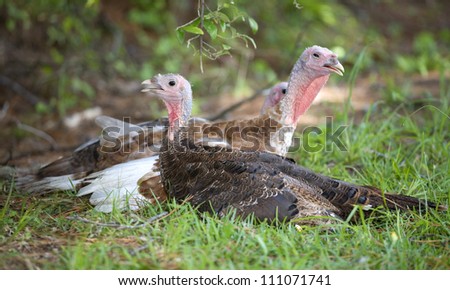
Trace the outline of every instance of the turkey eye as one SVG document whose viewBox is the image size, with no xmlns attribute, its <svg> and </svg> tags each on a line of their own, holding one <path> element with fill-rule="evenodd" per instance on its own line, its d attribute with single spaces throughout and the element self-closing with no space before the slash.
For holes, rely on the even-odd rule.
<svg viewBox="0 0 450 290">
<path fill-rule="evenodd" d="M 176 82 L 172 80 L 170 81 L 169 82 L 170 87 L 171 86 L 175 86 Z"/>
<path fill-rule="evenodd" d="M 282 89 L 282 94 L 286 94 L 286 89 Z"/>
<path fill-rule="evenodd" d="M 315 53 L 312 55 L 316 58 L 319 58 L 319 54 Z"/>
</svg>

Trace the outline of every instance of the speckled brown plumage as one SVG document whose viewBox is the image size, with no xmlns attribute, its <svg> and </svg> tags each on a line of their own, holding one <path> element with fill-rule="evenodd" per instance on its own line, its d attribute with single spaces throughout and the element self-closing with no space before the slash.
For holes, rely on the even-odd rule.
<svg viewBox="0 0 450 290">
<path fill-rule="evenodd" d="M 436 208 L 435 203 L 427 203 L 413 197 L 391 194 L 383 194 L 378 188 L 356 185 L 315 173 L 308 169 L 297 165 L 291 160 L 277 155 L 264 152 L 241 151 L 224 148 L 201 146 L 194 144 L 183 138 L 180 143 L 167 143 L 168 150 L 164 150 L 160 156 L 160 164 L 161 178 L 169 196 L 174 198 L 181 202 L 186 199 L 201 212 L 210 212 L 222 216 L 231 210 L 235 210 L 238 215 L 245 217 L 253 213 L 257 219 L 273 221 L 292 220 L 299 224 L 317 225 L 347 218 L 355 206 L 362 206 L 366 213 L 371 213 L 370 209 L 381 207 L 404 210 L 429 207 Z"/>
<path fill-rule="evenodd" d="M 180 145 L 168 144 L 168 150 L 163 150 L 160 155 L 160 162 L 161 178 L 166 190 L 170 196 L 181 202 L 188 198 L 190 203 L 201 212 L 210 212 L 222 216 L 226 214 L 231 210 L 235 210 L 239 216 L 245 217 L 253 213 L 258 220 L 281 221 L 288 221 L 294 219 L 303 224 L 312 224 L 328 223 L 341 216 L 341 211 L 321 195 L 316 194 L 315 189 L 307 183 L 295 179 L 285 174 L 278 168 L 277 163 L 295 165 L 292 161 L 278 155 L 262 152 L 255 152 L 235 150 L 224 148 L 201 146 L 184 139 Z M 321 219 L 316 217 L 327 217 Z"/>
</svg>

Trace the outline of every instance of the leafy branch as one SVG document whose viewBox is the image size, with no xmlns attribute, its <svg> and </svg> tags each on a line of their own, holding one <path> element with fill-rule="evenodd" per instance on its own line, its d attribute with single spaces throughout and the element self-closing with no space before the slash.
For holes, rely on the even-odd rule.
<svg viewBox="0 0 450 290">
<path fill-rule="evenodd" d="M 243 40 L 247 48 L 250 44 L 256 49 L 256 44 L 253 38 L 246 34 L 241 33 L 233 26 L 239 21 L 247 22 L 253 33 L 257 33 L 258 27 L 257 22 L 245 12 L 238 9 L 232 0 L 219 0 L 216 10 L 211 10 L 207 5 L 204 0 L 199 0 L 197 10 L 198 16 L 190 21 L 176 28 L 177 37 L 182 43 L 186 42 L 187 46 L 193 48 L 195 52 L 199 54 L 200 58 L 200 69 L 203 74 L 203 56 L 209 59 L 214 60 L 223 55 L 230 55 L 231 46 L 227 44 L 230 40 L 237 39 Z M 209 41 L 204 40 L 208 34 Z M 189 37 L 185 42 L 185 36 Z M 198 47 L 194 44 L 198 42 Z"/>
</svg>

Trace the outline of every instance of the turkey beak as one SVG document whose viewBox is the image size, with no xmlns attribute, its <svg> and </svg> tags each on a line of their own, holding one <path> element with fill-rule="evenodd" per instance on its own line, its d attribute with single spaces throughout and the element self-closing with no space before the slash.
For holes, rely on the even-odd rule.
<svg viewBox="0 0 450 290">
<path fill-rule="evenodd" d="M 158 84 L 153 82 L 149 79 L 146 79 L 148 80 L 144 80 L 141 84 L 141 88 L 142 86 L 141 92 L 149 92 L 155 90 L 162 90 L 162 87 Z"/>
<path fill-rule="evenodd" d="M 340 62 L 335 59 L 331 59 L 330 62 L 327 63 L 323 66 L 325 67 L 332 71 L 341 76 L 343 76 L 344 72 L 345 72 L 344 68 L 340 63 Z"/>
</svg>

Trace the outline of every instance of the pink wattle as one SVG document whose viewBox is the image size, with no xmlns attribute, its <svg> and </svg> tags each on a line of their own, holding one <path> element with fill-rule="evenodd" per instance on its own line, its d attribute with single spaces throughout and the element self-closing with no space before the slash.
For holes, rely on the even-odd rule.
<svg viewBox="0 0 450 290">
<path fill-rule="evenodd" d="M 173 141 L 174 139 L 174 132 L 175 128 L 174 127 L 177 121 L 179 120 L 181 108 L 181 104 L 177 103 L 176 102 L 172 103 L 165 101 L 164 102 L 168 110 L 169 128 L 168 132 L 168 136 L 169 140 Z"/>
<path fill-rule="evenodd" d="M 173 126 L 178 119 L 179 119 L 180 115 L 181 108 L 181 104 L 174 102 L 175 103 L 165 102 L 166 106 L 168 110 L 168 116 L 170 127 L 174 127 Z"/>
<path fill-rule="evenodd" d="M 293 124 L 296 124 L 300 116 L 304 114 L 309 108 L 316 97 L 318 93 L 321 89 L 326 83 L 329 77 L 328 73 L 327 75 L 322 76 L 315 79 L 308 85 L 305 87 L 301 87 L 300 89 L 304 93 L 297 92 L 303 96 L 300 98 L 295 98 L 293 106 L 294 106 L 292 120 Z"/>
</svg>

